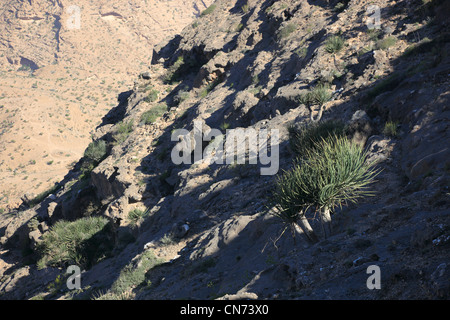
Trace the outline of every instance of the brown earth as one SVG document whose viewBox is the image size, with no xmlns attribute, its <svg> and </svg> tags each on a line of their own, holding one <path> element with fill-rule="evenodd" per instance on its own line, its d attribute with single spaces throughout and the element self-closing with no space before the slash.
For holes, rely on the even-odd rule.
<svg viewBox="0 0 450 320">
<path fill-rule="evenodd" d="M 380 31 L 370 31 L 365 24 L 367 7 L 374 1 L 307 1 L 303 0 L 263 1 L 216 0 L 214 7 L 175 37 L 155 46 L 149 79 L 138 78 L 129 97 L 110 110 L 102 125 L 94 132 L 94 139 L 110 146 L 105 159 L 96 164 L 89 177 L 83 178 L 80 170 L 83 160 L 59 182 L 60 189 L 35 206 L 0 218 L 0 298 L 5 299 L 306 299 L 449 299 L 450 250 L 449 131 L 450 94 L 449 90 L 450 58 L 447 53 L 450 46 L 448 25 L 441 13 L 448 9 L 448 1 L 375 1 L 383 13 Z M 318 116 L 319 105 L 305 105 L 296 98 L 319 83 L 329 84 L 332 98 L 323 105 L 322 120 L 341 120 L 347 125 L 349 139 L 366 147 L 369 161 L 374 161 L 380 173 L 371 187 L 376 194 L 333 211 L 332 233 L 326 238 L 313 211 L 307 215 L 320 240 L 313 244 L 299 234 L 295 239 L 268 207 L 276 176 L 260 176 L 260 165 L 200 163 L 176 165 L 171 161 L 171 135 L 177 127 L 192 130 L 194 120 L 203 121 L 206 130 L 216 128 L 224 132 L 226 128 L 278 129 L 280 133 L 280 169 L 289 170 L 294 159 L 287 127 L 308 124 Z M 82 273 L 82 289 L 73 292 L 64 287 L 54 291 L 58 276 L 65 277 L 65 266 L 52 265 L 39 269 L 37 263 L 43 253 L 35 249 L 57 221 L 78 219 L 90 215 L 108 217 L 115 227 L 116 242 L 113 252 Z M 381 290 L 370 290 L 366 284 L 369 265 L 378 265 L 381 271 Z M 143 122 L 141 116 L 162 102 L 168 106 L 167 111 L 150 123 Z M 343 38 L 344 44 L 337 53 L 327 47 L 327 38 L 337 34 Z M 115 138 L 124 121 L 133 124 L 130 132 L 119 143 Z M 148 210 L 148 215 L 134 225 L 130 214 L 136 209 Z M 150 87 L 161 93 L 152 101 L 148 100 Z M 150 256 L 160 259 L 155 265 L 146 264 Z M 385 130 L 388 122 L 394 122 L 394 130 Z M 126 275 L 130 272 L 137 277 L 127 282 Z M 124 285 L 121 291 L 114 285 L 121 281 Z"/>
<path fill-rule="evenodd" d="M 91 139 L 91 134 L 102 118 L 117 103 L 117 93 L 130 90 L 139 74 L 148 70 L 152 55 L 153 46 L 162 40 L 179 32 L 206 8 L 212 0 L 199 0 L 149 1 L 145 0 L 121 1 L 96 1 L 82 0 L 76 2 L 80 9 L 80 29 L 72 29 L 74 11 L 69 11 L 71 1 L 29 1 L 3 1 L 0 5 L 0 202 L 0 208 L 7 211 L 18 207 L 24 194 L 36 195 L 46 190 L 62 178 L 73 163 L 79 160 Z"/>
</svg>

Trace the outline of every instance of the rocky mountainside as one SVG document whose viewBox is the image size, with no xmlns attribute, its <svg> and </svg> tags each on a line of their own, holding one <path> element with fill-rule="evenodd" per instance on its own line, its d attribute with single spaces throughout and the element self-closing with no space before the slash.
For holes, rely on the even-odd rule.
<svg viewBox="0 0 450 320">
<path fill-rule="evenodd" d="M 21 0 L 17 1 L 2 1 L 0 7 L 0 210 L 16 209 L 21 203 L 21 197 L 28 192 L 28 198 L 33 198 L 62 179 L 70 166 L 80 158 L 89 143 L 91 130 L 101 122 L 101 118 L 117 103 L 117 93 L 128 90 L 140 72 L 147 70 L 152 56 L 152 47 L 164 39 L 178 33 L 204 10 L 212 0 L 133 1 L 105 1 L 81 0 L 76 2 L 61 0 L 54 1 L 40 0 Z"/>
<path fill-rule="evenodd" d="M 0 220 L 0 298 L 8 299 L 448 299 L 450 290 L 450 219 L 449 196 L 450 150 L 449 115 L 450 33 L 445 14 L 449 9 L 449 1 L 407 1 L 217 0 L 178 35 L 155 46 L 149 71 L 140 75 L 132 89 L 119 94 L 119 103 L 104 116 L 82 158 L 53 189 L 17 212 L 3 213 Z M 317 217 L 311 211 L 309 218 L 320 239 L 313 243 L 301 235 L 294 236 L 273 212 L 270 201 L 277 178 L 292 167 L 295 155 L 291 141 L 293 129 L 332 120 L 344 122 L 347 138 L 367 150 L 367 159 L 380 171 L 371 187 L 375 194 L 333 210 L 332 234 L 322 233 Z M 221 143 L 220 137 L 231 129 L 253 129 L 258 132 L 279 132 L 279 143 L 271 146 L 271 153 L 279 151 L 278 174 L 262 175 L 267 162 L 218 164 L 209 152 L 203 161 L 178 164 L 173 161 L 179 132 L 195 132 L 200 123 L 203 134 L 216 133 L 213 141 L 181 141 L 204 151 Z M 66 285 L 68 265 L 81 266 L 81 287 L 71 291 Z M 381 289 L 368 289 L 368 266 L 380 267 Z"/>
</svg>

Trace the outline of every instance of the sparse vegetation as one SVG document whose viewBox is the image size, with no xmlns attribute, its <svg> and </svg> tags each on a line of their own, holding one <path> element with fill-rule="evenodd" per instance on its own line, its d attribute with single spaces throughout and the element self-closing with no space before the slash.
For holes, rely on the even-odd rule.
<svg viewBox="0 0 450 320">
<path fill-rule="evenodd" d="M 385 125 L 383 130 L 383 134 L 389 137 L 396 137 L 398 133 L 397 130 L 398 123 L 391 121 L 387 121 Z"/>
<path fill-rule="evenodd" d="M 327 139 L 332 136 L 343 137 L 345 136 L 345 126 L 343 122 L 338 120 L 330 120 L 326 121 L 322 121 L 305 125 L 299 129 L 292 127 L 288 128 L 290 136 L 289 140 L 291 148 L 295 155 L 301 157 L 307 155 L 309 150 L 316 149 L 322 141 Z"/>
<path fill-rule="evenodd" d="M 397 38 L 393 36 L 389 36 L 376 42 L 376 48 L 380 50 L 385 50 L 395 45 L 397 41 Z"/>
<path fill-rule="evenodd" d="M 149 210 L 134 209 L 128 213 L 128 218 L 130 221 L 131 225 L 135 225 L 139 223 L 139 222 L 143 220 L 148 216 L 149 212 Z"/>
<path fill-rule="evenodd" d="M 375 84 L 367 93 L 367 97 L 369 100 L 373 99 L 377 96 L 387 91 L 390 91 L 396 88 L 401 82 L 404 78 L 404 74 L 400 73 L 393 73 L 384 79 Z"/>
<path fill-rule="evenodd" d="M 290 36 L 297 28 L 297 26 L 293 23 L 289 23 L 281 29 L 279 33 L 279 37 L 282 39 L 284 39 Z"/>
<path fill-rule="evenodd" d="M 146 283 L 146 275 L 149 270 L 162 263 L 162 261 L 156 258 L 152 251 L 148 250 L 143 252 L 136 263 L 130 263 L 121 271 L 118 279 L 113 284 L 111 288 L 107 293 L 95 298 L 97 300 L 115 300 L 130 299 L 132 296 L 132 290 L 141 285 L 148 286 L 152 284 L 148 281 Z"/>
<path fill-rule="evenodd" d="M 153 88 L 144 100 L 145 101 L 149 103 L 153 102 L 157 100 L 159 96 L 159 91 L 154 89 Z"/>
<path fill-rule="evenodd" d="M 200 14 L 202 15 L 200 16 L 205 16 L 212 13 L 216 8 L 216 4 L 212 4 Z"/>
<path fill-rule="evenodd" d="M 329 37 L 328 37 L 325 43 L 325 50 L 329 53 L 334 54 L 340 51 L 344 46 L 344 39 L 339 35 L 333 35 Z"/>
<path fill-rule="evenodd" d="M 273 202 L 277 210 L 275 214 L 283 220 L 294 231 L 305 234 L 311 242 L 315 242 L 319 239 L 311 226 L 305 214 L 310 208 L 319 214 L 324 230 L 325 237 L 331 233 L 331 211 L 337 206 L 341 207 L 349 202 L 356 202 L 359 198 L 370 195 L 367 187 L 373 180 L 376 173 L 371 164 L 366 163 L 366 153 L 357 145 L 352 143 L 345 138 L 333 136 L 321 142 L 316 148 L 306 151 L 304 157 L 296 163 L 292 169 L 285 172 L 276 179 Z"/>
<path fill-rule="evenodd" d="M 331 99 L 332 96 L 329 87 L 323 84 L 319 84 L 312 89 L 307 92 L 307 93 L 297 96 L 297 99 L 300 104 L 305 104 L 306 106 L 317 105 L 322 105 Z"/>
<path fill-rule="evenodd" d="M 55 184 L 55 185 L 51 187 L 47 190 L 39 194 L 29 203 L 30 207 L 33 207 L 41 202 L 51 194 L 53 194 L 57 192 L 61 187 L 59 184 Z"/>
<path fill-rule="evenodd" d="M 169 67 L 166 74 L 163 79 L 164 84 L 172 84 L 177 81 L 179 80 L 181 71 L 182 70 L 185 63 L 184 58 L 183 56 L 179 56 L 172 66 Z"/>
<path fill-rule="evenodd" d="M 154 106 L 149 110 L 145 112 L 141 115 L 141 122 L 142 122 L 147 125 L 153 123 L 166 112 L 167 112 L 168 107 L 165 103 L 161 103 L 159 104 Z"/>
<path fill-rule="evenodd" d="M 117 124 L 113 134 L 113 138 L 116 144 L 120 144 L 123 143 L 134 129 L 134 124 L 133 120 L 131 120 L 127 122 L 123 121 Z"/>
<path fill-rule="evenodd" d="M 85 151 L 84 153 L 84 157 L 96 163 L 100 162 L 105 156 L 107 153 L 107 145 L 105 141 L 103 140 L 97 140 L 99 141 L 94 141 L 90 143 L 88 147 Z"/>
<path fill-rule="evenodd" d="M 190 92 L 185 90 L 181 90 L 175 95 L 174 99 L 174 103 L 177 105 L 178 105 L 190 98 Z"/>
<path fill-rule="evenodd" d="M 112 249 L 114 244 L 112 227 L 108 219 L 101 217 L 86 217 L 72 222 L 63 220 L 56 222 L 49 232 L 45 233 L 41 242 L 38 246 L 38 250 L 42 256 L 38 263 L 38 268 L 43 268 L 47 266 L 54 266 L 63 267 L 69 264 L 75 264 L 84 268 L 88 268 L 106 256 Z"/>
</svg>

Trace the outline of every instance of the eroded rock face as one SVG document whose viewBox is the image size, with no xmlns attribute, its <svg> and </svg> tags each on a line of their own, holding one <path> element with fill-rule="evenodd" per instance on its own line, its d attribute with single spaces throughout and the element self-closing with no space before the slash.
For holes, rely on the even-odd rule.
<svg viewBox="0 0 450 320">
<path fill-rule="evenodd" d="M 118 245 L 112 259 L 107 259 L 83 273 L 84 285 L 94 288 L 111 286 L 125 266 L 132 268 L 142 265 L 139 258 L 152 252 L 166 263 L 146 272 L 145 280 L 156 285 L 140 290 L 135 299 L 209 298 L 238 299 L 305 298 L 318 299 L 387 298 L 446 297 L 448 265 L 449 226 L 447 149 L 443 142 L 448 140 L 448 82 L 438 74 L 448 70 L 448 56 L 442 55 L 435 71 L 413 73 L 409 67 L 418 60 L 431 58 L 425 55 L 403 61 L 402 53 L 407 44 L 400 36 L 391 48 L 372 50 L 359 56 L 362 49 L 373 45 L 359 16 L 369 2 L 348 2 L 346 9 L 338 12 L 325 4 L 313 5 L 305 1 L 268 2 L 250 1 L 247 13 L 240 1 L 218 0 L 214 9 L 173 39 L 157 47 L 149 77 L 139 77 L 131 92 L 121 97 L 120 110 L 101 126 L 95 136 L 111 142 L 119 121 L 134 121 L 133 129 L 124 142 L 115 142 L 107 156 L 91 173 L 89 190 L 100 203 L 97 213 L 123 223 L 119 227 Z M 170 157 L 176 142 L 175 129 L 193 130 L 193 121 L 203 121 L 204 134 L 218 128 L 224 138 L 228 129 L 241 128 L 279 130 L 279 173 L 292 167 L 294 156 L 289 147 L 289 125 L 300 126 L 309 122 L 319 106 L 308 107 L 297 102 L 298 94 L 310 91 L 322 82 L 328 83 L 331 96 L 323 105 L 323 119 L 341 119 L 346 125 L 351 139 L 366 149 L 368 158 L 380 171 L 373 186 L 374 195 L 333 211 L 333 233 L 315 245 L 299 237 L 293 238 L 289 226 L 280 221 L 267 206 L 276 176 L 261 176 L 259 165 L 216 164 L 211 161 L 175 165 Z M 385 1 L 382 9 L 388 18 L 380 37 L 400 34 L 411 41 L 413 30 L 407 4 L 399 2 L 395 10 Z M 380 265 L 388 291 L 366 290 L 367 267 L 372 264 Z M 141 116 L 159 103 L 166 103 L 169 110 L 150 123 L 143 123 Z M 169 84 L 164 80 L 180 56 L 187 65 L 177 82 Z M 346 43 L 339 52 L 331 53 L 325 47 L 328 36 L 341 33 Z M 128 213 L 135 208 L 149 209 L 146 217 L 130 228 Z M 405 75 L 382 90 L 377 85 L 393 70 Z M 59 196 L 43 208 L 46 219 L 58 216 Z M 127 15 L 112 7 L 104 10 L 106 20 L 124 19 Z M 84 193 L 82 198 L 73 197 L 62 210 L 64 214 L 90 197 Z M 35 245 L 46 228 L 41 224 L 37 231 L 23 233 Z M 397 122 L 397 135 L 388 137 L 383 128 L 388 120 Z M 8 296 L 20 282 L 8 276 L 0 288 L 8 287 Z M 23 222 L 15 221 L 5 229 L 5 235 L 17 234 Z M 159 91 L 157 102 L 145 101 L 150 88 Z M 219 137 L 212 142 L 202 142 L 202 150 L 220 143 Z M 317 231 L 322 227 L 311 211 L 311 223 Z M 431 38 L 439 32 L 422 27 Z M 17 269 L 26 277 L 34 271 Z M 45 275 L 36 273 L 35 277 L 44 281 Z M 19 290 L 14 296 L 24 297 L 24 291 Z M 37 213 L 30 212 L 25 215 L 30 218 Z"/>
</svg>

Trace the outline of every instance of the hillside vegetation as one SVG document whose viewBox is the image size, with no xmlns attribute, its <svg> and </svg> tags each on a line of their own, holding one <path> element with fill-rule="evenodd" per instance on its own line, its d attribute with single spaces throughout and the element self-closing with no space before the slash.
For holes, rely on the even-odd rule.
<svg viewBox="0 0 450 320">
<path fill-rule="evenodd" d="M 97 128 L 83 157 L 48 196 L 34 206 L 15 213 L 3 213 L 1 218 L 0 295 L 1 299 L 436 299 L 448 299 L 450 290 L 450 217 L 449 196 L 450 153 L 449 26 L 445 12 L 449 12 L 449 1 L 413 1 L 217 0 L 178 35 L 154 47 L 150 71 L 139 75 L 132 90 L 119 94 L 119 104 L 110 110 Z M 271 131 L 273 153 L 279 152 L 279 170 L 273 175 L 260 174 L 268 163 L 217 163 L 213 158 L 220 153 L 217 147 L 231 129 L 252 129 L 260 133 Z M 217 151 L 198 162 L 178 165 L 172 160 L 179 132 L 195 132 L 200 124 L 205 135 L 215 132 L 214 139 L 200 143 L 182 137 L 182 145 Z M 66 268 L 74 263 L 83 267 L 80 290 L 54 289 L 67 275 Z M 80 228 L 94 224 L 94 236 L 84 239 L 92 230 L 81 232 L 78 239 L 64 238 L 79 248 L 63 253 L 58 238 L 65 229 Z M 369 290 L 367 268 L 373 264 L 381 269 L 381 290 Z M 104 256 L 97 250 L 82 250 L 84 240 L 104 249 Z M 379 25 L 373 26 L 374 4 L 381 11 Z M 49 249 L 58 252 L 49 258 Z"/>
</svg>

